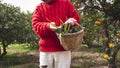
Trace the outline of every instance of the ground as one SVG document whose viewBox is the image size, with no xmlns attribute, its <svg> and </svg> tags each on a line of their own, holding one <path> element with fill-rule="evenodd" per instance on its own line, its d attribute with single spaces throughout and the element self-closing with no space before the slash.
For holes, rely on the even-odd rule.
<svg viewBox="0 0 120 68">
<path fill-rule="evenodd" d="M 78 51 L 74 52 L 72 52 L 72 57 L 71 68 L 107 68 L 107 61 L 101 57 L 100 56 L 100 49 L 96 49 L 85 47 L 81 47 Z M 4 60 L 0 61 L 1 65 L 0 63 L 0 68 L 39 68 L 39 52 L 28 52 L 26 53 L 18 52 L 14 50 L 10 50 L 12 49 L 8 50 L 8 53 L 9 51 L 12 55 L 13 54 L 15 55 L 11 57 L 7 57 L 8 59 L 12 59 L 10 60 L 9 61 L 10 61 L 9 64 L 7 59 L 7 61 Z M 17 58 L 20 60 L 13 60 L 13 59 Z M 20 57 L 22 56 L 26 56 L 24 58 Z M 9 66 L 5 66 L 7 63 L 8 65 Z M 27 61 L 22 63 L 23 62 L 20 61 Z M 13 62 L 15 63 L 12 63 Z"/>
</svg>

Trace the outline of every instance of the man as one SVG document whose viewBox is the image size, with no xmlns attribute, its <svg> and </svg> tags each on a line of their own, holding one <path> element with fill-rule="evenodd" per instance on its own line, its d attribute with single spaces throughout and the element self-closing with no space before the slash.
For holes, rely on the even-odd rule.
<svg viewBox="0 0 120 68">
<path fill-rule="evenodd" d="M 40 39 L 39 44 L 40 58 L 39 62 L 40 60 L 40 68 L 70 68 L 71 60 L 71 53 L 70 51 L 66 51 L 62 46 L 60 43 L 59 39 L 57 38 L 56 31 L 54 30 L 58 29 L 58 28 L 61 24 L 62 23 L 74 25 L 76 23 L 74 22 L 80 23 L 80 21 L 79 17 L 77 13 L 72 5 L 69 0 L 43 0 L 43 2 L 38 5 L 35 10 L 32 17 L 32 26 L 35 32 L 38 36 Z"/>
</svg>

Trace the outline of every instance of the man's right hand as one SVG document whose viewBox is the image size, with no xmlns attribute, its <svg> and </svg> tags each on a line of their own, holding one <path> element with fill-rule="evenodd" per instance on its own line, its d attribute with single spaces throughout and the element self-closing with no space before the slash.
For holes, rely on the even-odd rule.
<svg viewBox="0 0 120 68">
<path fill-rule="evenodd" d="M 63 24 L 67 25 L 68 24 L 73 25 L 77 24 L 78 26 L 77 20 L 73 19 L 75 18 L 70 18 Z"/>
<path fill-rule="evenodd" d="M 55 31 L 56 30 L 60 28 L 61 28 L 61 26 L 57 27 L 55 23 L 56 22 L 51 22 L 50 25 L 50 29 Z"/>
</svg>

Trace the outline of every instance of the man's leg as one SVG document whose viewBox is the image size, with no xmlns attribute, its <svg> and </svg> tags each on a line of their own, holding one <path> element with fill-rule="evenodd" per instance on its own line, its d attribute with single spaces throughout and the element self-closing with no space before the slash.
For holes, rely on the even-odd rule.
<svg viewBox="0 0 120 68">
<path fill-rule="evenodd" d="M 64 51 L 62 52 L 56 52 L 55 55 L 54 59 L 55 57 L 55 68 L 70 68 L 71 60 L 71 52 L 69 51 Z"/>
<path fill-rule="evenodd" d="M 39 64 L 40 68 L 53 68 L 53 64 L 52 66 L 53 62 L 53 60 L 52 53 L 50 52 L 40 52 L 40 58 L 39 56 L 40 60 L 39 58 L 40 66 Z"/>
<path fill-rule="evenodd" d="M 49 66 L 45 65 L 47 66 L 42 66 L 39 68 L 47 68 Z"/>
</svg>

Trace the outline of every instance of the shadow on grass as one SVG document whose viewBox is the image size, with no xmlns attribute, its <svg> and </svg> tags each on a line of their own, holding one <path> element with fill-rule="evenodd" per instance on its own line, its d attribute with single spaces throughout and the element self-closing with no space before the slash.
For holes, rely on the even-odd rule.
<svg viewBox="0 0 120 68">
<path fill-rule="evenodd" d="M 109 68 L 107 67 L 108 63 L 106 59 L 105 61 L 102 57 L 99 56 L 100 53 L 103 53 L 103 47 L 93 48 L 89 48 L 85 46 L 81 46 L 79 49 L 79 51 L 73 53 L 72 63 L 71 68 Z M 118 68 L 120 68 L 120 56 L 119 58 L 120 54 L 119 52 L 118 55 L 116 63 L 117 67 Z"/>
<path fill-rule="evenodd" d="M 30 57 L 32 56 L 28 55 L 26 54 L 28 53 L 17 53 L 15 54 L 6 54 L 8 55 L 4 56 L 2 60 L 0 60 L 0 68 L 38 68 L 37 64 L 36 66 L 35 63 L 33 63 L 31 58 Z M 27 65 L 27 67 L 23 67 L 26 66 Z"/>
<path fill-rule="evenodd" d="M 99 53 L 103 52 L 103 47 L 92 47 L 90 48 L 86 46 L 83 45 L 79 47 L 76 52 L 82 52 L 80 51 L 85 52 L 90 52 L 95 53 Z"/>
</svg>

